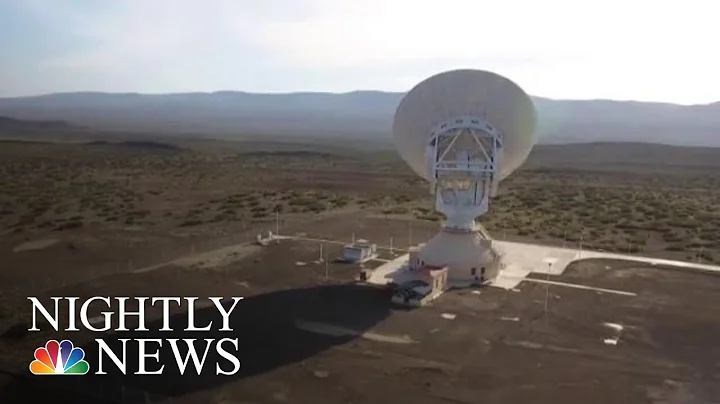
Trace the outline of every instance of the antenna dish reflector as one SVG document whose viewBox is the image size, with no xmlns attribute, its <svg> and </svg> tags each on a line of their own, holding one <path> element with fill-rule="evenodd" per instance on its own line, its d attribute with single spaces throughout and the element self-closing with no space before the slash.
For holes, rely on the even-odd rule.
<svg viewBox="0 0 720 404">
<path fill-rule="evenodd" d="M 428 158 L 428 144 L 433 141 L 433 137 L 454 125 L 473 128 L 479 132 L 497 131 L 502 141 L 501 161 L 496 162 L 497 182 L 506 178 L 526 160 L 535 143 L 536 111 L 532 100 L 520 87 L 510 80 L 502 76 L 491 72 L 479 70 L 455 70 L 441 73 L 433 76 L 416 85 L 403 99 L 396 110 L 393 128 L 394 141 L 399 154 L 416 173 L 427 180 L 433 180 L 432 167 L 434 158 Z"/>
</svg>

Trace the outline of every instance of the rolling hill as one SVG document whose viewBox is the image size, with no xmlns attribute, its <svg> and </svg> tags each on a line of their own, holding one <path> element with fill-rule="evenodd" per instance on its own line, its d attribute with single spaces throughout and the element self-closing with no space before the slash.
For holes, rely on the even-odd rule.
<svg viewBox="0 0 720 404">
<path fill-rule="evenodd" d="M 0 132 L 33 133 L 40 131 L 47 132 L 80 130 L 84 128 L 74 125 L 62 120 L 30 120 L 18 119 L 5 116 L 0 116 Z"/>
<path fill-rule="evenodd" d="M 52 94 L 32 97 L 0 98 L 0 114 L 20 119 L 47 120 L 62 120 L 100 130 L 132 131 L 195 134 L 218 134 L 229 135 L 243 133 L 287 135 L 310 135 L 355 138 L 366 137 L 388 140 L 394 111 L 404 93 L 361 91 L 340 94 L 320 93 L 260 94 L 230 91 L 207 93 L 154 94 L 85 92 Z M 700 146 L 720 146 L 720 103 L 688 106 L 664 103 L 600 100 L 557 100 L 533 97 L 540 115 L 540 143 L 614 142 L 623 141 Z"/>
</svg>

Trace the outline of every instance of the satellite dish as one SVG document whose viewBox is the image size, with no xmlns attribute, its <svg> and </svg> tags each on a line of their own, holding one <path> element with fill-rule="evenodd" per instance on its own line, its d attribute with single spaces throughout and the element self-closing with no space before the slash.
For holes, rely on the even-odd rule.
<svg viewBox="0 0 720 404">
<path fill-rule="evenodd" d="M 535 143 L 536 111 L 532 100 L 518 85 L 503 76 L 483 70 L 454 70 L 435 75 L 416 85 L 401 101 L 396 112 L 393 127 L 394 140 L 399 154 L 416 173 L 430 182 L 431 193 L 435 195 L 435 209 L 445 215 L 444 232 L 425 244 L 419 252 L 421 259 L 430 265 L 451 266 L 450 277 L 464 271 L 473 277 L 482 268 L 483 277 L 492 278 L 489 266 L 498 255 L 493 252 L 488 234 L 475 222 L 475 218 L 488 212 L 491 197 L 495 196 L 500 181 L 506 178 L 526 160 Z"/>
<path fill-rule="evenodd" d="M 503 161 L 500 167 L 500 179 L 504 179 L 520 166 L 526 159 L 535 143 L 536 113 L 534 105 L 530 98 L 518 85 L 506 78 L 491 72 L 479 70 L 454 70 L 438 74 L 427 79 L 416 85 L 402 100 L 396 110 L 393 127 L 394 140 L 399 154 L 416 173 L 426 179 L 430 179 L 425 155 L 427 144 L 434 132 L 441 130 L 443 124 L 452 125 L 454 120 L 466 117 L 477 117 L 497 129 L 503 137 Z"/>
</svg>

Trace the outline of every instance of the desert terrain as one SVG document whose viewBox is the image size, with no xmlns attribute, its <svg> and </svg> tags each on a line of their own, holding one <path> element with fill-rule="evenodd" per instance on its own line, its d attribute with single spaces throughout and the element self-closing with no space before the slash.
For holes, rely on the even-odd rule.
<svg viewBox="0 0 720 404">
<path fill-rule="evenodd" d="M 60 142 L 7 140 L 0 143 L 0 392 L 0 402 L 38 402 L 52 397 L 57 402 L 313 403 L 378 403 L 395 401 L 425 403 L 534 402 L 712 403 L 720 401 L 719 303 L 720 277 L 711 274 L 611 261 L 577 261 L 559 278 L 581 284 L 630 291 L 638 296 L 628 297 L 524 283 L 515 291 L 488 289 L 448 292 L 430 306 L 410 311 L 389 307 L 386 291 L 355 284 L 358 266 L 337 263 L 317 264 L 319 243 L 286 240 L 264 247 L 251 244 L 260 231 L 350 241 L 354 235 L 401 249 L 425 240 L 438 229 L 440 217 L 432 211 L 427 188 L 386 145 L 263 137 L 230 140 L 121 136 L 100 139 L 83 137 Z M 720 263 L 720 149 L 636 144 L 604 143 L 537 147 L 523 168 L 506 180 L 483 223 L 495 238 L 713 263 Z M 159 379 L 109 376 L 77 378 L 65 385 L 26 376 L 33 350 L 49 338 L 63 338 L 50 332 L 27 333 L 30 309 L 26 296 L 97 296 L 246 296 L 237 317 L 243 369 L 235 378 L 180 377 L 171 373 Z M 92 335 L 81 331 L 70 336 L 76 344 L 86 347 L 92 364 Z M 323 247 L 330 258 L 339 256 L 341 245 L 328 243 Z M 551 296 L 549 312 L 542 303 L 547 292 Z M 618 337 L 617 346 L 602 343 L 609 337 Z M 353 331 L 327 334 L 327 328 Z"/>
</svg>

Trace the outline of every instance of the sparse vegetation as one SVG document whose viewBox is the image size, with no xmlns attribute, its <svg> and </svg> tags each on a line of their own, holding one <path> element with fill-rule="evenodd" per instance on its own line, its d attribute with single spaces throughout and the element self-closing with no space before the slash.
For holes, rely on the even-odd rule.
<svg viewBox="0 0 720 404">
<path fill-rule="evenodd" d="M 232 222 L 245 223 L 260 220 L 272 220 L 276 212 L 286 215 L 313 215 L 347 207 L 394 217 L 411 217 L 425 221 L 439 221 L 444 217 L 433 210 L 426 183 L 414 175 L 393 153 L 316 151 L 246 150 L 244 143 L 229 143 L 209 149 L 188 147 L 155 147 L 142 142 L 125 143 L 97 142 L 91 144 L 9 143 L 3 145 L 3 164 L 0 168 L 0 224 L 12 234 L 77 231 L 88 228 L 163 230 L 190 228 L 199 230 Z M 643 252 L 684 258 L 689 255 L 704 261 L 720 261 L 720 181 L 715 174 L 719 166 L 663 167 L 647 161 L 628 166 L 603 167 L 578 160 L 575 166 L 557 165 L 552 154 L 535 153 L 524 169 L 503 183 L 500 191 L 483 223 L 496 237 L 520 237 L 549 242 L 580 243 L 581 233 L 585 247 L 622 252 Z"/>
</svg>

